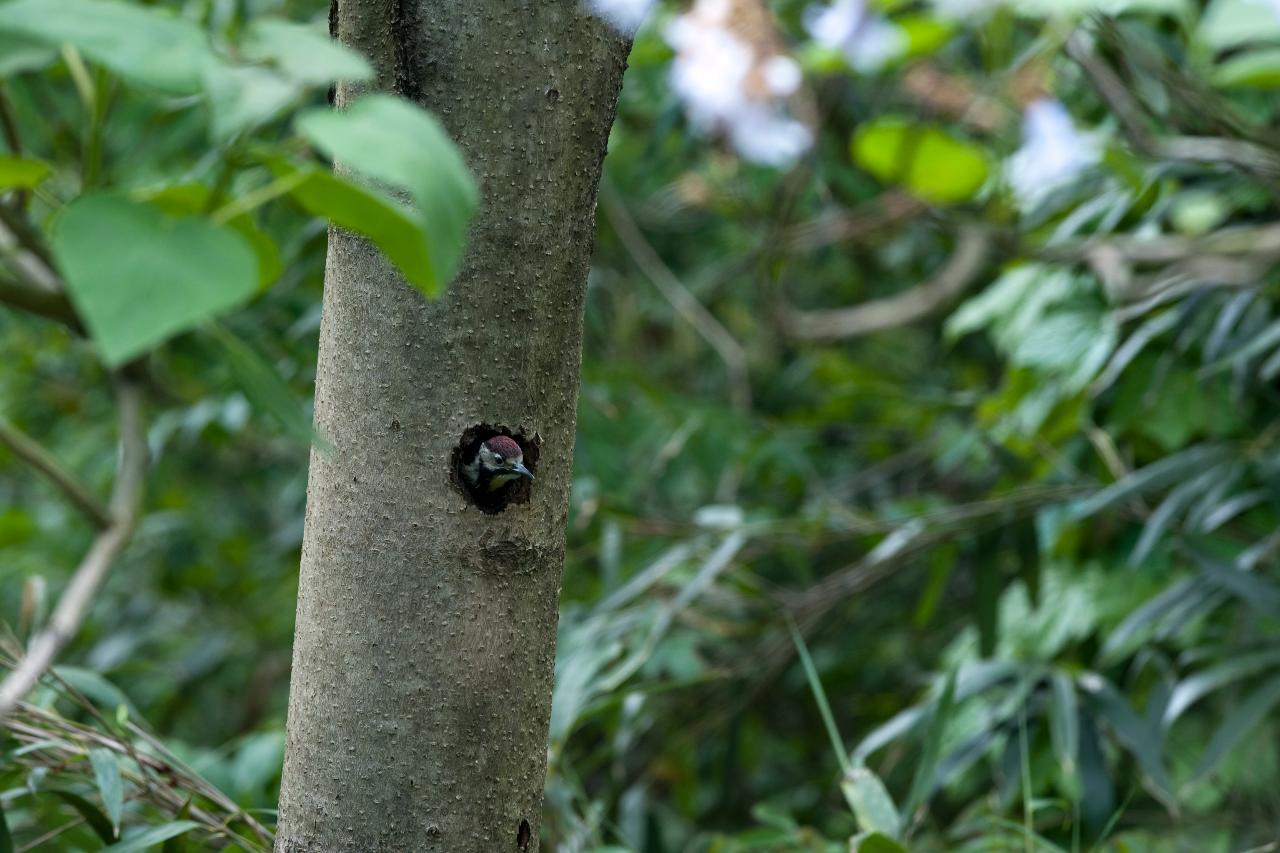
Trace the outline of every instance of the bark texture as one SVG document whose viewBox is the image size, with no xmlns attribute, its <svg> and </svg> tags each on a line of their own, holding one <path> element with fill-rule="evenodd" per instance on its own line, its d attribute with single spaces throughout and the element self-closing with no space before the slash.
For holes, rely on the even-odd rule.
<svg viewBox="0 0 1280 853">
<path fill-rule="evenodd" d="M 426 302 L 367 242 L 336 230 L 330 234 L 316 394 L 316 424 L 336 449 L 311 458 L 277 851 L 522 852 L 538 849 L 559 593 L 579 382 L 582 314 L 597 185 L 629 45 L 585 13 L 580 0 L 341 0 L 336 19 L 339 37 L 374 61 L 380 84 L 414 98 L 437 114 L 457 141 L 481 185 L 481 201 L 460 275 L 438 302 Z M 470 505 L 453 481 L 450 458 L 463 432 L 479 424 L 500 425 L 538 444 L 536 478 L 528 501 L 488 515 Z M 352 93 L 340 87 L 338 105 Z"/>
</svg>

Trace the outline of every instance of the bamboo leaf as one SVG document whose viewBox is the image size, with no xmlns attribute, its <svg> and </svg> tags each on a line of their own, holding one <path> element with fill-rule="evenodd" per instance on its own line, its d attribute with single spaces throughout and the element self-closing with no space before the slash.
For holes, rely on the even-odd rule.
<svg viewBox="0 0 1280 853">
<path fill-rule="evenodd" d="M 77 811 L 84 819 L 86 823 L 104 843 L 109 844 L 115 840 L 116 832 L 110 819 L 90 801 L 76 793 L 65 789 L 45 789 L 41 792 L 57 797 Z"/>
<path fill-rule="evenodd" d="M 96 783 L 107 815 L 112 825 L 114 837 L 118 838 L 123 808 L 123 784 L 118 756 L 114 751 L 104 748 L 96 748 L 89 751 L 89 757 L 94 773 Z"/>
<path fill-rule="evenodd" d="M 1063 772 L 1073 778 L 1078 771 L 1077 759 L 1079 750 L 1079 711 L 1074 683 L 1070 676 L 1061 672 L 1054 672 L 1051 677 L 1050 732 L 1053 747 Z"/>
<path fill-rule="evenodd" d="M 102 849 L 99 853 L 141 853 L 170 839 L 199 828 L 199 824 L 193 821 L 175 821 L 152 827 L 129 837 L 116 844 Z"/>
<path fill-rule="evenodd" d="M 1201 698 L 1232 683 L 1280 665 L 1280 648 L 1261 651 L 1232 658 L 1180 681 L 1174 688 L 1164 712 L 1163 722 L 1166 727 L 1172 724 L 1186 710 Z"/>
<path fill-rule="evenodd" d="M 1214 733 L 1193 776 L 1199 780 L 1212 772 L 1223 758 L 1258 726 L 1280 702 L 1280 675 L 1267 681 L 1235 706 Z"/>
<path fill-rule="evenodd" d="M 942 693 L 932 713 L 921 754 L 909 794 L 902 812 L 909 819 L 933 792 L 935 786 L 936 772 L 939 761 L 943 735 L 952 710 L 956 691 L 957 673 L 954 669 L 947 677 Z"/>
<path fill-rule="evenodd" d="M 863 832 L 882 833 L 892 838 L 898 838 L 901 830 L 901 818 L 891 796 L 878 776 L 866 767 L 854 767 L 845 773 L 840 787 Z"/>
<path fill-rule="evenodd" d="M 1214 445 L 1197 445 L 1164 458 L 1132 473 L 1095 494 L 1069 505 L 1068 517 L 1077 522 L 1130 499 L 1170 485 L 1186 477 L 1189 472 L 1201 472 L 1206 467 L 1225 460 L 1229 454 L 1225 447 Z"/>
<path fill-rule="evenodd" d="M 1163 745 L 1162 732 L 1139 717 L 1126 700 L 1113 686 L 1100 676 L 1087 672 L 1077 682 L 1085 692 L 1097 714 L 1106 720 L 1117 739 L 1135 757 L 1147 777 L 1167 796 L 1173 787 L 1163 764 Z"/>
<path fill-rule="evenodd" d="M 793 622 L 788 619 L 788 628 L 802 665 L 807 680 L 825 727 L 838 763 L 843 773 L 848 776 L 853 770 L 846 755 L 844 746 L 816 669 L 804 640 Z"/>
</svg>

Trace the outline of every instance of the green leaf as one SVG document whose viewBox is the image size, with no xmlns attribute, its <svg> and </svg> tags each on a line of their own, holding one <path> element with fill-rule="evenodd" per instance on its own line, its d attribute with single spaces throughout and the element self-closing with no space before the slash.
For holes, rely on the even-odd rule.
<svg viewBox="0 0 1280 853">
<path fill-rule="evenodd" d="M 60 789 L 45 789 L 41 792 L 57 797 L 72 807 L 83 817 L 85 821 L 104 843 L 109 844 L 115 840 L 116 832 L 111 821 L 92 803 L 80 795 L 68 790 Z"/>
<path fill-rule="evenodd" d="M 1183 712 L 1201 698 L 1234 682 L 1273 668 L 1280 667 L 1280 648 L 1260 651 L 1235 657 L 1188 677 L 1177 684 L 1171 694 L 1163 715 L 1164 726 L 1169 726 L 1181 716 Z"/>
<path fill-rule="evenodd" d="M 1112 354 L 1118 337 L 1118 327 L 1109 313 L 1089 310 L 1059 310 L 1046 314 L 1036 326 L 1034 334 L 1019 338 L 1008 354 L 1012 364 L 1061 375 L 1066 388 L 1071 391 L 1080 391 L 1092 381 Z"/>
<path fill-rule="evenodd" d="M 252 250 L 235 231 L 202 218 L 170 218 L 153 205 L 105 192 L 82 195 L 65 209 L 53 234 L 52 248 L 74 302 L 105 362 L 114 367 L 135 358 L 171 337 L 245 302 L 256 290 L 257 264 Z"/>
<path fill-rule="evenodd" d="M 241 235 L 252 248 L 257 258 L 259 288 L 264 288 L 275 282 L 284 270 L 279 250 L 272 238 L 256 224 L 251 213 L 244 213 L 227 220 L 225 224 Z M 134 195 L 137 199 L 151 202 L 168 215 L 177 217 L 202 214 L 210 209 L 212 193 L 209 187 L 198 183 L 181 183 Z"/>
<path fill-rule="evenodd" d="M 1197 36 L 1198 40 L 1214 50 L 1220 50 L 1255 41 L 1274 41 L 1280 38 L 1280 16 L 1274 15 L 1265 0 L 1213 0 L 1201 18 Z"/>
<path fill-rule="evenodd" d="M 334 81 L 359 81 L 371 79 L 374 74 L 372 67 L 362 56 L 329 36 L 329 34 L 316 27 L 276 18 L 256 18 L 251 22 L 242 50 L 247 58 L 274 63 L 282 72 L 301 83 L 315 85 L 324 85 Z"/>
<path fill-rule="evenodd" d="M 1223 758 L 1262 723 L 1280 702 L 1280 675 L 1267 681 L 1241 701 L 1235 704 L 1212 737 L 1194 774 L 1195 778 L 1202 778 L 1212 772 Z"/>
<path fill-rule="evenodd" d="M 863 832 L 877 832 L 897 839 L 901 830 L 901 819 L 893 799 L 878 776 L 867 767 L 853 767 L 845 774 L 841 783 L 841 789 Z"/>
<path fill-rule="evenodd" d="M 204 34 L 193 22 L 169 13 L 166 9 L 107 0 L 15 0 L 0 6 L 0 31 L 55 47 L 71 45 L 88 57 L 132 80 L 169 92 L 182 94 L 199 92 L 205 68 L 216 61 Z"/>
<path fill-rule="evenodd" d="M 1229 564 L 1220 563 L 1197 552 L 1193 556 L 1204 577 L 1220 589 L 1236 597 L 1239 601 L 1262 615 L 1274 617 L 1280 614 L 1280 589 L 1256 574 Z"/>
<path fill-rule="evenodd" d="M 392 261 L 409 282 L 425 292 L 436 285 L 437 280 L 431 264 L 430 250 L 419 215 L 377 191 L 359 186 L 340 176 L 316 169 L 301 169 L 278 162 L 273 167 L 279 175 L 297 170 L 307 173 L 301 183 L 291 191 L 290 196 L 308 213 L 326 218 L 335 225 L 368 238 Z"/>
<path fill-rule="evenodd" d="M 198 828 L 199 824 L 193 821 L 186 820 L 171 822 L 152 827 L 146 830 L 133 835 L 118 843 L 102 849 L 99 853 L 140 853 L 177 836 Z"/>
<path fill-rule="evenodd" d="M 270 782 L 280 775 L 284 754 L 285 740 L 283 732 L 263 732 L 246 737 L 239 747 L 232 764 L 232 776 L 238 793 L 246 797 L 251 797 L 257 794 Z"/>
<path fill-rule="evenodd" d="M 1116 737 L 1133 755 L 1152 782 L 1162 792 L 1166 794 L 1171 790 L 1171 783 L 1163 764 L 1163 744 L 1161 731 L 1136 714 L 1125 698 L 1108 682 L 1100 676 L 1087 672 L 1079 678 L 1077 683 L 1085 692 L 1098 715 L 1107 721 Z"/>
<path fill-rule="evenodd" d="M 1218 480 L 1224 476 L 1222 469 L 1218 466 L 1213 466 L 1199 475 L 1173 489 L 1150 516 L 1145 524 L 1141 535 L 1128 560 L 1130 565 L 1137 565 L 1142 563 L 1165 537 L 1169 529 L 1182 514 Z"/>
<path fill-rule="evenodd" d="M 15 849 L 14 843 L 12 839 L 3 808 L 0 806 L 0 853 L 14 853 Z"/>
<path fill-rule="evenodd" d="M 1280 346 L 1280 320 L 1276 320 L 1261 330 L 1248 337 L 1247 343 L 1239 349 L 1204 367 L 1201 372 L 1201 376 L 1210 376 L 1233 368 L 1254 358 L 1265 354 Z"/>
<path fill-rule="evenodd" d="M 363 97 L 345 111 L 315 110 L 302 114 L 296 122 L 297 132 L 336 161 L 340 169 L 350 169 L 370 179 L 407 191 L 419 215 L 431 273 L 430 279 L 412 282 L 426 295 L 433 298 L 454 275 L 463 247 L 468 223 L 477 200 L 477 189 L 461 155 L 437 120 L 431 114 L 403 100 L 382 94 Z"/>
<path fill-rule="evenodd" d="M 301 98 L 304 90 L 296 82 L 286 79 L 269 69 L 257 67 L 235 67 L 215 65 L 206 69 L 204 92 L 209 104 L 211 115 L 210 128 L 213 140 L 221 142 L 253 129 L 272 120 Z"/>
<path fill-rule="evenodd" d="M 288 435 L 304 443 L 315 442 L 320 448 L 331 449 L 331 445 L 313 431 L 311 418 L 306 408 L 275 370 L 268 364 L 249 346 L 220 324 L 211 323 L 208 330 L 221 347 L 227 365 L 246 397 L 254 406 L 279 424 Z"/>
<path fill-rule="evenodd" d="M 179 836 L 175 836 L 164 842 L 162 849 L 162 853 L 177 853 L 186 847 L 184 840 Z M 189 817 L 193 803 L 193 795 L 189 795 L 175 816 L 176 820 L 184 820 Z"/>
<path fill-rule="evenodd" d="M 803 670 L 817 706 L 838 764 L 846 775 L 853 771 L 846 753 L 844 745 L 818 674 L 803 638 L 793 621 L 788 621 L 788 628 L 802 665 Z"/>
<path fill-rule="evenodd" d="M 124 706 L 133 717 L 141 718 L 140 712 L 123 691 L 99 673 L 85 668 L 65 665 L 60 665 L 53 668 L 53 674 L 73 689 L 106 710 L 113 712 L 119 707 Z"/>
<path fill-rule="evenodd" d="M 96 748 L 89 751 L 89 758 L 94 771 L 95 780 L 107 815 L 110 820 L 116 837 L 118 838 L 123 808 L 123 781 L 121 775 L 118 755 L 114 751 L 104 748 Z"/>
<path fill-rule="evenodd" d="M 1079 748 L 1079 716 L 1077 699 L 1073 681 L 1067 673 L 1055 672 L 1051 678 L 1050 729 L 1051 740 L 1055 754 L 1064 773 L 1074 776 L 1077 771 L 1076 765 Z"/>
<path fill-rule="evenodd" d="M 906 849 L 892 838 L 877 832 L 869 835 L 859 841 L 856 850 L 860 853 L 907 853 Z"/>
<path fill-rule="evenodd" d="M 1173 584 L 1130 613 L 1106 639 L 1101 654 L 1102 660 L 1114 660 L 1131 649 L 1145 632 L 1175 616 L 1188 619 L 1212 600 L 1215 592 L 1213 585 L 1202 578 L 1190 578 Z"/>
<path fill-rule="evenodd" d="M 889 117 L 860 126 L 853 138 L 852 152 L 855 162 L 883 182 L 901 184 L 924 200 L 939 204 L 951 204 L 966 201 L 974 197 L 984 184 L 989 174 L 989 164 L 982 148 L 952 135 L 938 127 L 919 124 L 904 118 Z"/>
<path fill-rule="evenodd" d="M 926 14 L 907 14 L 894 18 L 894 24 L 905 39 L 904 56 L 911 57 L 929 55 L 937 52 L 949 42 L 955 30 L 955 23 Z"/>
<path fill-rule="evenodd" d="M 23 72 L 42 69 L 53 63 L 58 58 L 58 52 L 50 46 L 15 37 L 7 33 L 0 32 L 0 77 L 7 78 Z"/>
<path fill-rule="evenodd" d="M 919 758 L 909 794 L 902 810 L 903 814 L 910 816 L 930 797 L 935 787 L 936 773 L 941 754 L 943 735 L 953 709 L 956 694 L 957 670 L 952 670 L 946 680 L 941 694 L 931 714 L 921 754 Z"/>
<path fill-rule="evenodd" d="M 1206 467 L 1224 460 L 1229 453 L 1225 448 L 1215 445 L 1196 445 L 1182 452 L 1167 456 L 1128 475 L 1118 481 L 1088 497 L 1075 502 L 1068 508 L 1068 515 L 1072 520 L 1079 521 L 1115 506 L 1133 497 L 1143 495 L 1183 479 L 1189 474 L 1203 471 Z"/>
<path fill-rule="evenodd" d="M 44 161 L 24 158 L 11 155 L 0 155 L 0 189 L 32 189 L 41 183 L 51 172 L 51 166 Z"/>
</svg>

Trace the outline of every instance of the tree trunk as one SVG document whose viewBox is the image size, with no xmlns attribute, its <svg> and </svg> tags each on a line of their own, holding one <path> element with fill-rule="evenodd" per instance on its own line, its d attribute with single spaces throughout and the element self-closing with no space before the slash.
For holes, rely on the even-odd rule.
<svg viewBox="0 0 1280 853">
<path fill-rule="evenodd" d="M 482 196 L 461 272 L 440 301 L 426 302 L 367 242 L 335 229 L 330 234 L 316 393 L 316 424 L 335 449 L 312 454 L 302 561 L 277 851 L 491 852 L 537 850 L 580 367 L 582 315 L 597 186 L 629 44 L 585 13 L 579 0 L 342 0 L 336 20 L 339 37 L 374 61 L 381 85 L 415 99 L 441 117 L 477 176 Z M 523 441 L 537 477 L 525 500 L 490 514 L 469 503 L 453 475 L 459 441 L 483 437 L 501 429 Z"/>
</svg>

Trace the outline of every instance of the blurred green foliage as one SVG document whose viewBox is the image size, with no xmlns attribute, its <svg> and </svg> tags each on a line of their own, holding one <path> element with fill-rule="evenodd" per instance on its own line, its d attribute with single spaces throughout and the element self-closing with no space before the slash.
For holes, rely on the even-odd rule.
<svg viewBox="0 0 1280 853">
<path fill-rule="evenodd" d="M 1277 310 L 1280 18 L 1268 2 L 884 3 L 875 10 L 910 36 L 903 56 L 870 74 L 806 43 L 803 0 L 767 4 L 805 67 L 816 145 L 789 171 L 756 167 L 688 128 L 669 84 L 663 7 L 638 34 L 610 147 L 587 311 L 585 357 L 551 733 L 543 847 L 559 851 L 1264 851 L 1279 838 L 1280 398 L 1280 314 Z M 263 849 L 278 784 L 304 494 L 325 236 L 319 216 L 377 218 L 382 248 L 427 285 L 442 277 L 413 212 L 336 178 L 304 160 L 302 139 L 347 154 L 316 112 L 293 138 L 281 116 L 322 103 L 327 67 L 293 66 L 325 48 L 320 7 L 281 0 L 179 4 L 182 35 L 240 62 L 211 71 L 99 47 L 107 32 L 89 27 L 75 58 L 6 25 L 33 2 L 0 4 L 0 72 L 27 159 L 0 161 L 0 183 L 27 192 L 38 228 L 73 216 L 92 185 L 129 193 L 95 202 L 177 218 L 224 209 L 219 235 L 236 232 L 256 260 L 259 280 L 216 325 L 180 322 L 147 358 L 151 463 L 143 521 L 60 668 L 20 720 L 43 736 L 11 730 L 0 772 L 0 800 L 17 849 L 96 850 L 124 836 L 180 849 Z M 91 346 L 61 324 L 0 310 L 0 410 L 100 495 L 108 493 L 115 465 L 110 386 Z M 93 535 L 89 525 L 42 479 L 0 448 L 0 610 L 19 644 L 32 633 Z M 1091 154 L 1060 179 L 1020 191 L 1017 162 L 1044 166 L 1023 111 L 1042 101 L 1060 102 Z M 874 306 L 891 318 L 869 329 L 834 312 Z M 373 176 L 411 182 L 414 151 Z M 264 186 L 298 203 L 235 205 Z M 104 109 L 85 112 L 85 72 Z M 913 314 L 897 298 L 914 292 L 929 303 Z M 305 36 L 276 19 L 313 20 Z M 415 192 L 469 193 L 459 182 Z M 928 291 L 951 268 L 957 285 Z"/>
</svg>

